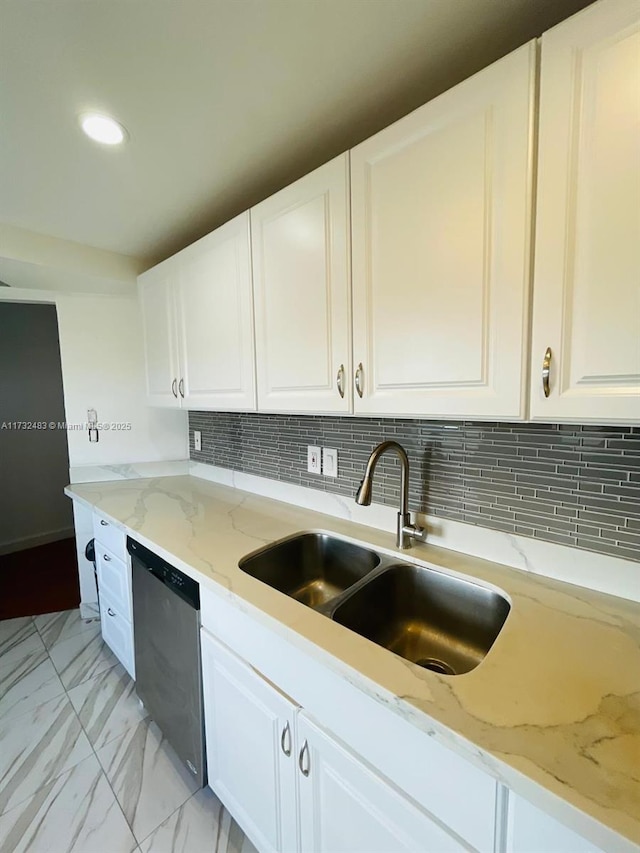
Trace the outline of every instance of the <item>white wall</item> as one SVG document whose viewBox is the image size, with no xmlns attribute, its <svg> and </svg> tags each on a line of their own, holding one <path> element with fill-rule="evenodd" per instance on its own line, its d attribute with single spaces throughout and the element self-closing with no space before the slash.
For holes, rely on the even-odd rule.
<svg viewBox="0 0 640 853">
<path fill-rule="evenodd" d="M 56 298 L 58 317 L 66 415 L 68 424 L 86 422 L 88 408 L 96 409 L 99 421 L 120 424 L 131 424 L 131 429 L 100 431 L 98 443 L 90 443 L 86 431 L 68 431 L 70 466 L 94 465 L 184 459 L 188 457 L 188 429 L 186 412 L 147 407 L 144 380 L 144 359 L 141 316 L 137 296 L 112 296 L 81 294 L 58 294 Z"/>
<path fill-rule="evenodd" d="M 137 275 L 144 269 L 137 259 L 41 234 L 6 224 L 0 223 L 0 279 L 15 288 L 30 288 L 50 290 L 61 292 L 122 293 L 135 291 Z"/>
<path fill-rule="evenodd" d="M 186 411 L 151 408 L 146 405 L 141 313 L 136 295 L 66 294 L 15 288 L 0 288 L 0 301 L 35 302 L 50 302 L 57 307 L 66 419 L 68 423 L 85 422 L 88 408 L 95 408 L 101 421 L 132 423 L 131 430 L 101 431 L 99 443 L 89 443 L 86 431 L 68 431 L 69 466 L 118 464 L 122 463 L 163 461 L 188 458 L 188 423 Z"/>
</svg>

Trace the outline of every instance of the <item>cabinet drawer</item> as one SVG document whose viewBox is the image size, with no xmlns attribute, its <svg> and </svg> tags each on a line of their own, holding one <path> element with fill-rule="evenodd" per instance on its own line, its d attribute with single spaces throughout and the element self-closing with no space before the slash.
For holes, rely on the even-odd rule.
<svg viewBox="0 0 640 853">
<path fill-rule="evenodd" d="M 116 603 L 107 596 L 101 594 L 100 601 L 101 627 L 103 640 L 111 649 L 134 680 L 135 678 L 134 650 L 133 639 L 133 631 L 131 623 Z"/>
<path fill-rule="evenodd" d="M 126 536 L 125 532 L 103 517 L 98 513 L 94 511 L 93 518 L 93 530 L 95 539 L 109 550 L 113 554 L 122 560 L 126 560 Z"/>
<path fill-rule="evenodd" d="M 127 563 L 117 557 L 97 540 L 95 546 L 97 574 L 100 595 L 106 595 L 126 617 L 131 622 L 131 590 L 130 571 Z"/>
</svg>

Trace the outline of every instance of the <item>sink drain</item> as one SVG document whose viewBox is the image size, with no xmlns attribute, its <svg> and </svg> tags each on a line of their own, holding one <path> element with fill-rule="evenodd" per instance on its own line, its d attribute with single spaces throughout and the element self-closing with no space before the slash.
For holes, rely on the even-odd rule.
<svg viewBox="0 0 640 853">
<path fill-rule="evenodd" d="M 433 658 L 422 658 L 415 662 L 417 665 L 435 672 L 446 675 L 455 675 L 455 672 L 451 666 L 443 661 Z"/>
</svg>

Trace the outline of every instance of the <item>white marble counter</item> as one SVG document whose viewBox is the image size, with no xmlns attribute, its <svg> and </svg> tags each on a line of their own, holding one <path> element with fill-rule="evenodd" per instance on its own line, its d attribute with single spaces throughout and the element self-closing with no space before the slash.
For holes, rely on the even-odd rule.
<svg viewBox="0 0 640 853">
<path fill-rule="evenodd" d="M 67 488 L 67 495 L 101 511 L 123 529 L 204 584 L 218 585 L 250 606 L 296 644 L 316 648 L 324 662 L 415 724 L 480 764 L 513 789 L 583 832 L 606 849 L 630 849 L 640 838 L 640 604 L 512 569 L 501 565 L 429 545 L 418 545 L 401 556 L 478 578 L 503 590 L 512 602 L 511 613 L 488 656 L 473 672 L 448 678 L 422 670 L 239 571 L 238 559 L 270 542 L 304 530 L 327 530 L 393 553 L 395 537 L 385 532 L 189 476 L 78 484 Z"/>
</svg>

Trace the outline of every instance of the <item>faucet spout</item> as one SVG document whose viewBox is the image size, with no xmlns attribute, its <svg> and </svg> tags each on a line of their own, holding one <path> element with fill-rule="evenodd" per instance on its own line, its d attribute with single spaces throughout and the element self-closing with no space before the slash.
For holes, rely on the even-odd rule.
<svg viewBox="0 0 640 853">
<path fill-rule="evenodd" d="M 397 442 L 390 440 L 381 443 L 375 447 L 368 459 L 364 475 L 355 497 L 356 502 L 360 505 L 367 506 L 371 504 L 373 477 L 379 459 L 388 451 L 394 452 L 399 458 L 401 465 L 400 506 L 398 514 L 396 544 L 398 548 L 403 549 L 410 547 L 410 538 L 419 538 L 425 533 L 422 529 L 411 524 L 408 506 L 409 461 L 405 449 Z"/>
</svg>

